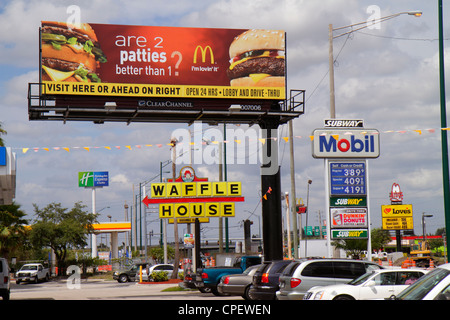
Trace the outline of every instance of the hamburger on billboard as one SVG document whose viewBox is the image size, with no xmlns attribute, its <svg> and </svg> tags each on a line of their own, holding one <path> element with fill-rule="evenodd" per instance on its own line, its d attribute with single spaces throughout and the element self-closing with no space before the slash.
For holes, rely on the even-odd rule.
<svg viewBox="0 0 450 320">
<path fill-rule="evenodd" d="M 259 30 L 138 26 L 95 24 L 82 23 L 77 28 L 62 22 L 43 21 L 41 29 L 41 80 L 44 94 L 57 95 L 75 95 L 137 97 L 253 99 L 284 100 L 286 95 L 285 32 L 278 30 Z"/>
</svg>

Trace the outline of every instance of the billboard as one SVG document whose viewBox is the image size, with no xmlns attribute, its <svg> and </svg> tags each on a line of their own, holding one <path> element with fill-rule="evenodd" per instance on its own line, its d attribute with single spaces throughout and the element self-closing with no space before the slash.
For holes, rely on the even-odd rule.
<svg viewBox="0 0 450 320">
<path fill-rule="evenodd" d="M 69 26 L 62 22 L 43 21 L 41 28 L 41 73 L 42 93 L 49 95 L 161 98 L 177 99 L 181 98 L 284 100 L 286 96 L 285 32 L 280 30 L 262 30 L 139 26 L 96 24 L 83 23 L 78 26 Z M 144 100 L 154 104 L 154 100 Z"/>
<path fill-rule="evenodd" d="M 78 175 L 78 183 L 79 187 L 99 187 L 108 186 L 109 184 L 109 176 L 108 172 L 103 171 L 101 172 L 79 172 Z"/>
</svg>

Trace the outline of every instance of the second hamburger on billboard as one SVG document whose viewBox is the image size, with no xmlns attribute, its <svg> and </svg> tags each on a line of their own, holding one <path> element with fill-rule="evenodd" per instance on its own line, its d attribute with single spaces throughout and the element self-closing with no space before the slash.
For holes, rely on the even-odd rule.
<svg viewBox="0 0 450 320">
<path fill-rule="evenodd" d="M 68 25 L 62 22 L 43 21 L 41 31 L 41 73 L 44 92 L 48 94 L 154 97 L 191 98 L 220 98 L 284 100 L 286 95 L 285 32 L 280 30 L 261 30 L 162 27 L 92 24 Z"/>
</svg>

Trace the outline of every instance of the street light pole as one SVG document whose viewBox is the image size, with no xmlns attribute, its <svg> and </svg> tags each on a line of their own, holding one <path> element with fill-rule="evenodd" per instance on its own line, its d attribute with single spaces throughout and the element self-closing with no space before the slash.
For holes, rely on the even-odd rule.
<svg viewBox="0 0 450 320">
<path fill-rule="evenodd" d="M 447 128 L 446 115 L 446 108 L 445 85 L 444 60 L 443 26 L 443 19 L 442 0 L 438 0 L 439 31 L 439 57 L 440 91 L 440 107 L 441 129 L 441 138 L 442 160 L 443 187 L 444 203 L 444 210 L 446 233 L 449 234 L 450 228 L 450 206 L 449 173 L 448 145 L 447 130 L 443 130 Z M 447 242 L 447 252 L 449 252 L 450 246 L 449 242 Z"/>
<path fill-rule="evenodd" d="M 329 61 L 330 101 L 330 116 L 333 120 L 335 117 L 335 98 L 334 75 L 334 67 L 333 44 L 333 39 L 349 34 L 368 27 L 381 22 L 392 19 L 401 15 L 405 14 L 417 17 L 419 17 L 422 15 L 422 11 L 408 11 L 406 12 L 402 12 L 379 18 L 372 21 L 366 21 L 354 24 L 333 29 L 333 25 L 329 23 Z M 333 36 L 333 31 L 342 30 L 348 28 L 352 28 L 357 26 L 357 28 L 343 33 L 335 36 Z M 439 1 L 442 2 L 442 0 Z"/>
<path fill-rule="evenodd" d="M 329 24 L 329 70 L 330 92 L 330 116 L 333 120 L 335 117 L 335 97 L 334 78 L 334 67 L 333 46 L 333 28 L 332 24 Z"/>
<path fill-rule="evenodd" d="M 422 221 L 423 237 L 423 241 L 426 241 L 426 231 L 425 222 L 425 218 L 432 217 L 434 216 L 432 215 L 427 215 L 424 213 L 422 213 Z"/>
</svg>

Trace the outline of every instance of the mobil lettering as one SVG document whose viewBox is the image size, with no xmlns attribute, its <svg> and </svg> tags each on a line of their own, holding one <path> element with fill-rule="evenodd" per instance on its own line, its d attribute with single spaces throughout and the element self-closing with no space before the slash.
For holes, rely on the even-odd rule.
<svg viewBox="0 0 450 320">
<path fill-rule="evenodd" d="M 337 140 L 332 136 L 319 136 L 319 150 L 322 152 L 338 152 L 336 151 L 345 152 L 354 152 L 358 153 L 363 151 L 366 152 L 375 152 L 375 139 L 373 135 L 366 135 L 363 140 L 357 138 L 353 135 L 351 135 L 350 140 L 344 138 Z"/>
<path fill-rule="evenodd" d="M 350 129 L 341 130 L 337 129 L 333 130 L 325 129 L 316 129 L 313 134 L 312 153 L 313 157 L 318 158 L 377 158 L 379 155 L 379 132 L 375 129 Z"/>
</svg>

